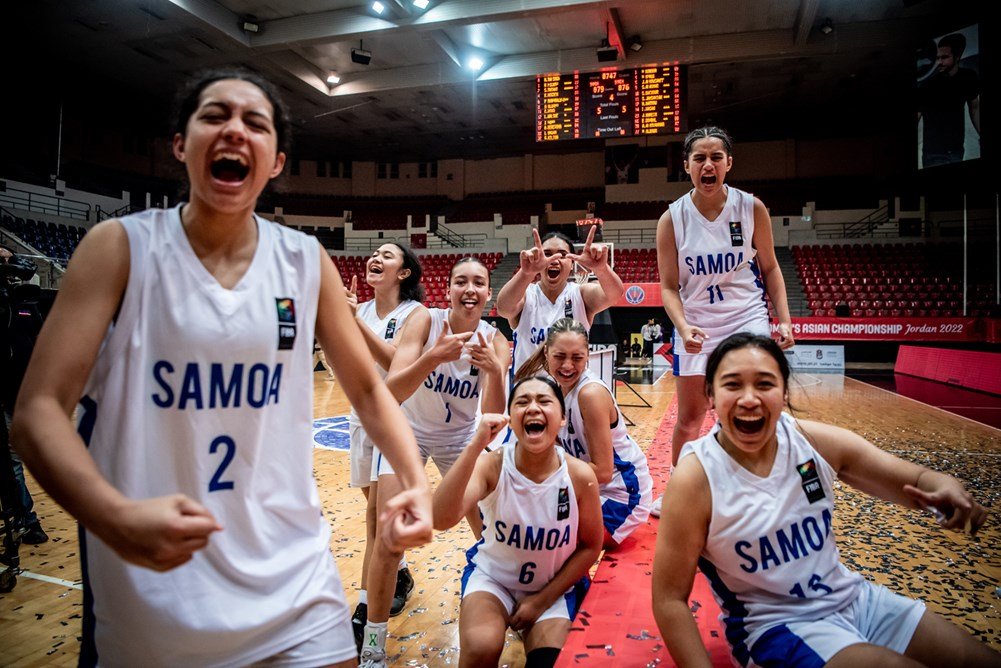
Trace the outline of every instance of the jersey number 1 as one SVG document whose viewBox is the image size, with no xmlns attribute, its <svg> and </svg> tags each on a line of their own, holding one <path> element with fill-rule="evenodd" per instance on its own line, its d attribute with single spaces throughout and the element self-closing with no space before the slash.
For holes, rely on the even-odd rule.
<svg viewBox="0 0 1001 668">
<path fill-rule="evenodd" d="M 223 435 L 214 439 L 210 445 L 209 452 L 214 455 L 220 447 L 224 448 L 222 460 L 211 479 L 209 483 L 208 491 L 211 492 L 225 490 L 230 490 L 234 488 L 234 482 L 231 480 L 222 480 L 223 474 L 234 458 L 236 445 L 231 437 Z"/>
<path fill-rule="evenodd" d="M 718 301 L 722 302 L 724 299 L 721 289 L 718 285 L 712 285 L 707 287 L 708 295 L 709 293 L 710 304 L 714 304 Z"/>
</svg>

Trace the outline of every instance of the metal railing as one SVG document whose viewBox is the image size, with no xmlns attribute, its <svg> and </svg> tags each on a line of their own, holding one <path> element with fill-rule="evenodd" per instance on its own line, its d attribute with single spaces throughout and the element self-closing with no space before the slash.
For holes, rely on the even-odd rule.
<svg viewBox="0 0 1001 668">
<path fill-rule="evenodd" d="M 485 246 L 489 238 L 487 234 L 483 233 L 473 233 L 462 235 L 458 235 L 460 240 L 461 245 L 456 245 L 451 241 L 440 237 L 438 231 L 432 234 L 428 234 L 427 243 L 427 248 L 473 248 Z"/>
<path fill-rule="evenodd" d="M 611 242 L 616 244 L 643 247 L 654 247 L 656 242 L 656 228 L 640 228 L 612 229 L 604 228 L 602 231 L 602 240 L 605 242 Z"/>
<path fill-rule="evenodd" d="M 124 216 L 144 210 L 145 208 L 131 204 L 126 204 L 113 211 L 105 212 L 98 204 L 96 207 L 96 220 L 99 222 L 107 219 L 116 218 L 120 218 Z"/>
<path fill-rule="evenodd" d="M 873 237 L 887 238 L 899 236 L 899 232 L 895 225 L 891 231 L 883 227 L 889 222 L 888 206 L 884 205 L 856 221 L 840 223 L 817 223 L 814 227 L 817 238 L 849 239 L 854 238 Z"/>
<path fill-rule="evenodd" d="M 86 202 L 7 187 L 0 192 L 0 203 L 17 209 L 86 221 L 90 220 L 91 205 Z"/>
<path fill-rule="evenodd" d="M 435 227 L 433 233 L 435 235 L 449 245 L 456 248 L 461 248 L 468 247 L 466 240 L 466 235 L 462 235 L 450 229 L 442 223 L 438 223 Z"/>
</svg>

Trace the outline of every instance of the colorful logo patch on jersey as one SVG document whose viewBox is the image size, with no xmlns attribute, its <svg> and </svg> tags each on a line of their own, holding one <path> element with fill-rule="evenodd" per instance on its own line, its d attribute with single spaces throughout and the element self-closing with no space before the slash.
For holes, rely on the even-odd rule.
<svg viewBox="0 0 1001 668">
<path fill-rule="evenodd" d="M 625 298 L 628 303 L 634 305 L 641 304 L 645 299 L 645 291 L 640 285 L 631 285 L 625 292 Z"/>
<path fill-rule="evenodd" d="M 796 466 L 797 470 L 801 478 L 803 490 L 808 500 L 811 504 L 826 497 L 818 474 L 815 460 L 812 459 Z"/>
<path fill-rule="evenodd" d="M 571 300 L 568 296 L 565 301 L 564 308 L 564 316 L 567 318 L 573 318 L 573 305 Z"/>
<path fill-rule="evenodd" d="M 313 421 L 312 435 L 314 448 L 346 452 L 350 451 L 350 430 L 347 416 L 342 415 L 317 419 Z"/>
<path fill-rule="evenodd" d="M 290 350 L 293 348 L 296 336 L 295 311 L 294 299 L 290 298 L 276 298 L 278 330 L 278 350 Z"/>
<path fill-rule="evenodd" d="M 729 230 L 731 238 L 731 242 L 732 246 L 736 247 L 744 245 L 742 233 L 741 222 L 739 221 L 733 221 L 729 223 Z"/>
<path fill-rule="evenodd" d="M 558 495 L 557 520 L 565 520 L 569 519 L 570 514 L 569 495 L 569 491 L 567 487 L 560 487 Z"/>
<path fill-rule="evenodd" d="M 391 340 L 394 338 L 397 324 L 397 318 L 392 318 L 388 321 L 384 336 L 385 340 Z"/>
</svg>

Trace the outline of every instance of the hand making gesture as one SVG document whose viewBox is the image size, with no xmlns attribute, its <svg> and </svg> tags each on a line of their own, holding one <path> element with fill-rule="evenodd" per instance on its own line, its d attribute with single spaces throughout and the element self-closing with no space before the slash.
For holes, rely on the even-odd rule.
<svg viewBox="0 0 1001 668">
<path fill-rule="evenodd" d="M 476 331 L 477 341 L 468 346 L 470 354 L 470 360 L 473 366 L 477 367 L 482 372 L 486 374 L 500 374 L 503 370 L 501 361 L 497 355 L 492 342 L 487 342 L 482 333 Z"/>
<path fill-rule="evenodd" d="M 530 274 L 535 274 L 543 272 L 551 259 L 546 257 L 538 230 L 533 228 L 534 247 L 520 251 L 520 271 Z"/>
<path fill-rule="evenodd" d="M 345 297 L 353 315 L 357 314 L 358 303 L 357 290 L 357 274 L 352 276 L 349 288 L 345 288 Z"/>
<path fill-rule="evenodd" d="M 568 257 L 582 266 L 589 271 L 593 272 L 600 267 L 607 265 L 609 252 L 607 245 L 601 243 L 593 244 L 593 241 L 597 227 L 592 225 L 582 250 L 580 254 L 569 254 Z"/>
<path fill-rule="evenodd" d="M 457 360 L 461 357 L 465 344 L 472 336 L 474 332 L 451 333 L 448 320 L 446 319 L 443 324 L 442 331 L 431 350 L 427 351 L 431 356 L 440 363 L 450 362 Z"/>
</svg>

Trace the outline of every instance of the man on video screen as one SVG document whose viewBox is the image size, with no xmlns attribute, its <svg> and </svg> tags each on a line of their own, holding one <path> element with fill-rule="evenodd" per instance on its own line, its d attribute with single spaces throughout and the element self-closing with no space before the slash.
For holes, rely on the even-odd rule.
<svg viewBox="0 0 1001 668">
<path fill-rule="evenodd" d="M 937 45 L 935 72 L 921 83 L 918 90 L 919 95 L 918 118 L 924 121 L 922 160 L 923 167 L 959 162 L 964 160 L 964 143 L 966 132 L 965 116 L 967 112 L 978 137 L 980 132 L 979 105 L 979 78 L 975 70 L 959 65 L 967 44 L 966 39 L 960 32 L 942 36 Z"/>
</svg>

